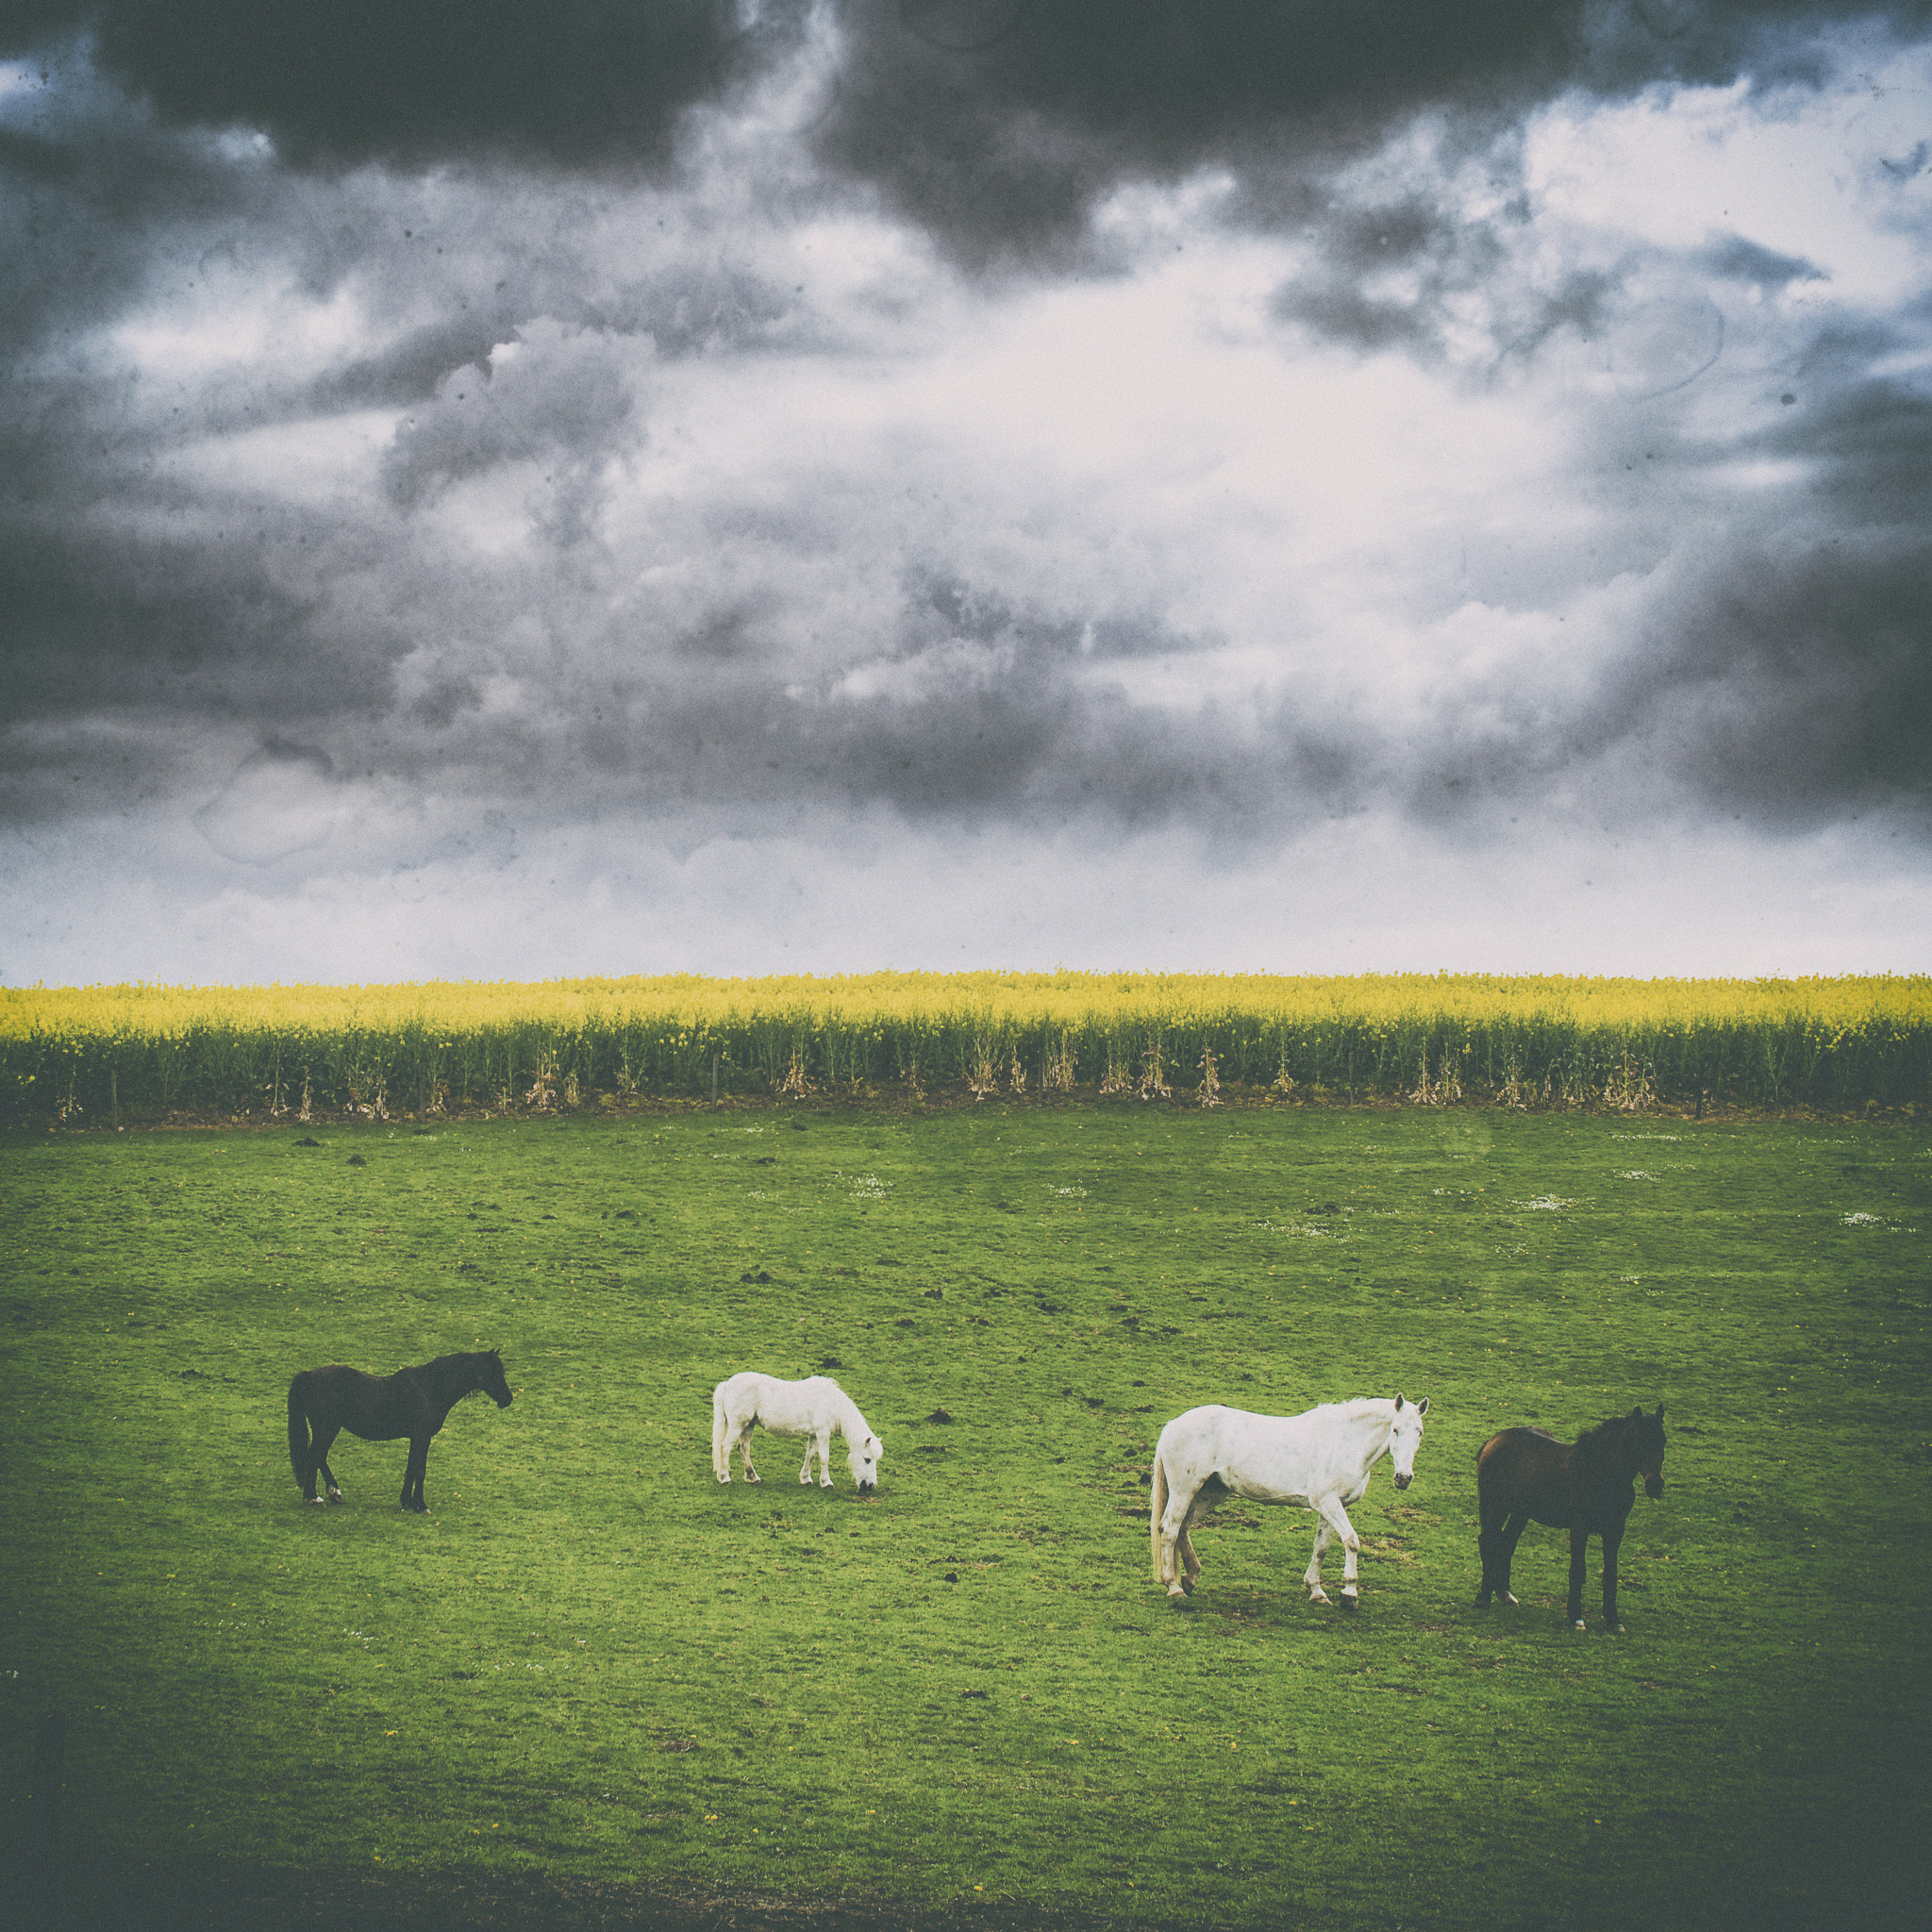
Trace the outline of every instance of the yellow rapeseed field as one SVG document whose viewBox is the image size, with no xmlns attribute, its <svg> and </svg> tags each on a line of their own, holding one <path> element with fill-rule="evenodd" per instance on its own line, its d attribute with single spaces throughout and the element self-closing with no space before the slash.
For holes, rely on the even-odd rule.
<svg viewBox="0 0 1932 1932">
<path fill-rule="evenodd" d="M 986 972 L 720 978 L 685 974 L 520 983 L 459 981 L 357 986 L 0 988 L 0 1106 L 12 1115 L 96 1119 L 118 1108 L 232 1114 L 403 1113 L 625 1104 L 641 1096 L 893 1091 L 912 1100 L 940 1090 L 1012 1093 L 1085 1091 L 1207 1104 L 1256 1090 L 1289 1098 L 1389 1097 L 1426 1104 L 1604 1105 L 1633 1108 L 1707 1096 L 1741 1105 L 1924 1106 L 1932 1066 L 1932 979 L 1923 975 L 1740 980 L 1432 974 L 1330 976 Z"/>
</svg>

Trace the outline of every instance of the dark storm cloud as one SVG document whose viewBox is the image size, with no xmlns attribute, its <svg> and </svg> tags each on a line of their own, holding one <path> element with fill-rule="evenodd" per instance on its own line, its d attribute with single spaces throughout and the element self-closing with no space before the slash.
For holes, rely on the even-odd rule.
<svg viewBox="0 0 1932 1932">
<path fill-rule="evenodd" d="M 853 41 L 839 104 L 817 136 L 827 163 L 881 188 L 893 207 L 932 231 L 963 262 L 978 265 L 1079 258 L 1091 205 L 1122 179 L 1172 179 L 1206 163 L 1231 167 L 1246 183 L 1234 207 L 1249 221 L 1297 224 L 1307 216 L 1306 176 L 1364 151 L 1397 124 L 1422 110 L 1444 109 L 1469 123 L 1459 138 L 1479 142 L 1568 88 L 1618 96 L 1661 80 L 1724 84 L 1744 74 L 1767 81 L 1815 77 L 1821 69 L 1812 35 L 1834 21 L 1880 17 L 1911 25 L 1928 17 L 1924 0 L 1874 7 L 1853 0 L 1770 0 L 1738 6 L 1691 0 L 1492 0 L 1455 7 L 1425 0 L 855 0 L 841 10 Z M 1393 319 L 1362 313 L 1355 325 L 1401 332 Z"/>
<path fill-rule="evenodd" d="M 803 6 L 764 5 L 755 28 L 742 27 L 731 0 L 574 0 L 567 7 L 533 8 L 518 0 L 472 0 L 458 8 L 428 0 L 149 0 L 10 1 L 0 12 L 0 52 L 35 51 L 80 31 L 92 35 L 101 67 L 171 122 L 213 126 L 240 125 L 266 131 L 291 159 L 332 167 L 373 159 L 406 165 L 494 153 L 577 166 L 621 160 L 662 166 L 670 160 L 679 115 L 694 102 L 739 87 L 796 40 Z"/>
<path fill-rule="evenodd" d="M 390 665 L 405 649 L 395 629 L 380 623 L 344 623 L 330 595 L 322 530 L 280 520 L 273 536 L 242 528 L 209 541 L 168 541 L 158 533 L 143 541 L 76 525 L 53 533 L 8 528 L 0 589 L 6 610 L 3 663 L 12 722 L 50 724 L 99 715 L 207 720 L 214 724 L 364 718 L 386 708 L 391 693 Z M 318 555 L 313 571 L 296 562 L 313 541 Z"/>
<path fill-rule="evenodd" d="M 1922 537 L 1890 550 L 1878 542 L 1833 542 L 1801 553 L 1737 555 L 1676 606 L 1656 658 L 1605 693 L 1606 708 L 1623 714 L 1624 734 L 1654 741 L 1665 763 L 1712 803 L 1780 830 L 1807 828 L 1860 811 L 1923 808 L 1932 801 L 1932 542 Z"/>
<path fill-rule="evenodd" d="M 626 810 L 699 816 L 715 828 L 745 836 L 883 807 L 908 823 L 954 829 L 1087 823 L 1130 832 L 1189 823 L 1223 845 L 1243 847 L 1313 820 L 1357 808 L 1385 785 L 1377 744 L 1341 721 L 1276 702 L 1242 714 L 1136 700 L 1120 674 L 1155 657 L 1182 662 L 1217 641 L 1177 633 L 1149 615 L 1086 624 L 1064 614 L 1020 608 L 945 574 L 912 575 L 885 633 L 863 655 L 803 682 L 766 637 L 760 613 L 727 608 L 675 635 L 650 635 L 636 618 L 512 705 L 486 712 L 474 684 L 438 684 L 433 719 L 421 702 L 355 733 L 356 758 L 373 774 L 461 791 L 473 775 L 492 797 L 519 796 L 540 819 Z"/>
<path fill-rule="evenodd" d="M 1813 514 L 1775 542 L 1742 541 L 1695 573 L 1660 616 L 1645 665 L 1607 683 L 1602 716 L 1657 741 L 1666 763 L 1712 802 L 1778 827 L 1817 824 L 1849 812 L 1932 802 L 1932 398 L 1907 381 L 1843 366 L 1849 345 L 1827 338 L 1815 347 L 1778 420 L 1736 454 L 1802 465 Z M 1859 344 L 1862 358 L 1883 350 L 1883 333 Z"/>
<path fill-rule="evenodd" d="M 1772 81 L 1814 75 L 1820 27 L 1874 18 L 1911 27 L 1932 15 L 1929 0 L 1490 0 L 1452 7 L 1434 0 L 843 0 L 831 9 L 844 55 L 834 103 L 814 127 L 820 157 L 934 233 L 960 261 L 1043 260 L 1078 252 L 1094 198 L 1124 178 L 1170 178 L 1211 161 L 1266 182 L 1275 219 L 1299 217 L 1298 164 L 1356 153 L 1418 109 L 1451 108 L 1491 129 L 1569 88 L 1617 95 L 1660 80 L 1723 84 L 1742 74 Z M 703 101 L 729 101 L 803 44 L 813 10 L 807 1 L 584 0 L 561 9 L 487 0 L 455 10 L 434 0 L 8 0 L 0 8 L 0 53 L 34 52 L 87 32 L 102 68 L 168 122 L 265 130 L 287 160 L 333 168 L 372 159 L 408 167 L 497 156 L 573 167 L 670 166 L 683 113 Z"/>
<path fill-rule="evenodd" d="M 1641 649 L 1628 651 L 1571 708 L 1552 707 L 1547 692 L 1524 688 L 1463 691 L 1443 707 L 1420 755 L 1399 767 L 1385 748 L 1386 776 L 1405 789 L 1408 812 L 1420 822 L 1482 827 L 1501 809 L 1530 809 L 1561 792 L 1599 827 L 1637 826 L 1680 809 L 1788 836 L 1869 815 L 1890 818 L 1923 840 L 1932 801 L 1932 543 L 1918 536 L 1893 544 L 1826 540 L 1798 549 L 1733 548 L 1676 584 L 1650 608 Z"/>
</svg>

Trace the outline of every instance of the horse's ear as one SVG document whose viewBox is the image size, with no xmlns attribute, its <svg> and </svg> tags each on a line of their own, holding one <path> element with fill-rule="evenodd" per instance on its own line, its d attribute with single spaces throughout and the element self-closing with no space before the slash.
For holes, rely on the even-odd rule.
<svg viewBox="0 0 1932 1932">
<path fill-rule="evenodd" d="M 1404 1407 L 1404 1396 L 1399 1392 L 1395 1400 L 1395 1411 L 1398 1415 Z"/>
<path fill-rule="evenodd" d="M 1417 1413 L 1424 1415 L 1427 1413 L 1429 1407 L 1429 1398 L 1424 1397 L 1417 1406 Z"/>
</svg>

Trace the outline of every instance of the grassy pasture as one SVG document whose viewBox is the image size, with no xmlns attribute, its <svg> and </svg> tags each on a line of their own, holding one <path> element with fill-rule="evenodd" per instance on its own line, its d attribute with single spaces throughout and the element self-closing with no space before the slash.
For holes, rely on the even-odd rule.
<svg viewBox="0 0 1932 1932">
<path fill-rule="evenodd" d="M 1346 1927 L 1915 1924 L 1932 1835 L 1924 1766 L 1932 1513 L 1926 1291 L 1932 1157 L 1923 1125 L 1375 1110 L 986 1105 L 934 1117 L 825 1108 L 435 1125 L 10 1138 L 0 1157 L 0 1852 L 26 1850 L 32 1718 L 67 1711 L 66 1857 L 629 1884 L 674 1898 L 843 1897 L 855 1907 L 1064 1907 L 1104 1922 Z M 1144 1474 L 1160 1423 L 1201 1400 L 1276 1410 L 1395 1390 L 1432 1400 L 1415 1486 L 1398 1497 L 1383 1466 L 1354 1517 L 1366 1543 L 1357 1616 L 1306 1602 L 1312 1517 L 1231 1506 L 1201 1534 L 1202 1591 L 1177 1609 L 1150 1576 Z M 1639 1401 L 1667 1405 L 1667 1495 L 1637 1506 L 1624 1550 L 1624 1639 L 1601 1634 L 1594 1547 L 1583 1638 L 1562 1627 L 1566 1540 L 1533 1528 L 1518 1552 L 1519 1611 L 1475 1611 L 1474 1450 L 1496 1426 L 1535 1420 L 1563 1434 Z M 516 1406 L 460 1405 L 429 1455 L 426 1520 L 397 1509 L 405 1445 L 338 1444 L 344 1508 L 303 1508 L 286 1461 L 283 1395 L 293 1369 L 342 1358 L 376 1370 L 482 1344 L 503 1348 Z M 793 1445 L 757 1439 L 763 1485 L 718 1489 L 708 1469 L 709 1386 L 743 1365 L 794 1376 L 832 1365 L 887 1443 L 879 1495 L 800 1489 Z"/>
</svg>

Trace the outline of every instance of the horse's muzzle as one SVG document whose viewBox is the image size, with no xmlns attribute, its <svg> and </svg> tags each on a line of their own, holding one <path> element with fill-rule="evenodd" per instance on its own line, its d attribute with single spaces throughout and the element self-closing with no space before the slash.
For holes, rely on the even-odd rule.
<svg viewBox="0 0 1932 1932">
<path fill-rule="evenodd" d="M 858 1493 L 861 1495 L 870 1495 L 875 1492 L 877 1484 L 861 1482 L 857 1485 Z"/>
<path fill-rule="evenodd" d="M 1644 1477 L 1644 1488 L 1646 1495 L 1653 1500 L 1659 1498 L 1664 1491 L 1664 1481 L 1660 1474 L 1652 1474 Z"/>
<path fill-rule="evenodd" d="M 1412 1480 L 1412 1474 L 1396 1473 L 1393 1479 L 1396 1488 L 1400 1491 L 1407 1488 Z"/>
</svg>

